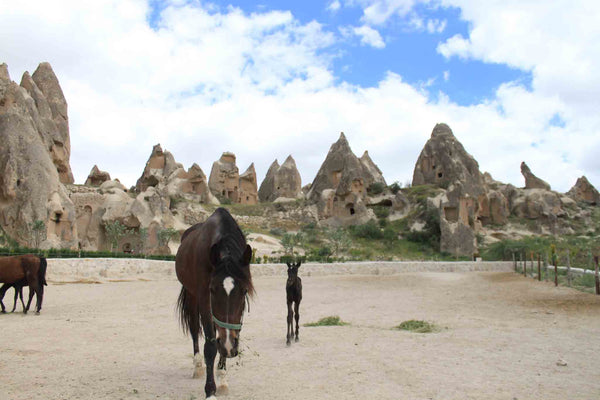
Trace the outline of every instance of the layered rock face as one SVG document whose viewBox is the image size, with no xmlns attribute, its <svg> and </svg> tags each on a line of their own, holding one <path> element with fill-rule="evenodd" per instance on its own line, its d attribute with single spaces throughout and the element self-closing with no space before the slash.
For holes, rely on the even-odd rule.
<svg viewBox="0 0 600 400">
<path fill-rule="evenodd" d="M 525 189 L 537 189 L 550 190 L 551 188 L 549 184 L 532 173 L 530 169 L 525 162 L 522 162 L 520 168 L 521 168 L 521 172 L 525 179 Z"/>
<path fill-rule="evenodd" d="M 248 168 L 239 178 L 239 186 L 240 190 L 239 195 L 238 202 L 242 204 L 249 204 L 253 205 L 258 203 L 257 183 L 256 174 L 254 163 L 252 163 Z"/>
<path fill-rule="evenodd" d="M 212 166 L 209 181 L 209 187 L 213 194 L 230 200 L 233 202 L 238 202 L 239 196 L 239 170 L 236 164 L 236 158 L 234 154 L 229 152 L 224 152 L 219 160 L 215 161 Z"/>
<path fill-rule="evenodd" d="M 583 177 L 578 178 L 575 185 L 567 192 L 567 195 L 574 199 L 575 201 L 587 203 L 591 205 L 600 205 L 600 194 L 596 188 L 591 184 L 585 176 L 581 176 Z"/>
<path fill-rule="evenodd" d="M 75 208 L 60 180 L 72 182 L 72 175 L 68 164 L 69 146 L 66 110 L 66 103 L 56 79 L 48 63 L 42 63 L 34 75 L 43 89 L 25 72 L 21 87 L 10 80 L 6 64 L 0 65 L 0 140 L 2 144 L 0 155 L 0 223 L 5 231 L 26 246 L 26 238 L 30 237 L 28 230 L 34 221 L 44 221 L 46 228 L 46 241 L 42 243 L 42 247 L 77 247 L 77 233 Z"/>
<path fill-rule="evenodd" d="M 220 158 L 213 163 L 208 185 L 212 193 L 224 199 L 229 199 L 231 202 L 245 204 L 258 204 L 257 178 L 253 162 L 241 176 L 236 165 L 236 158 L 235 154 L 228 152 L 224 152 Z"/>
<path fill-rule="evenodd" d="M 265 202 L 272 202 L 279 198 L 300 198 L 304 196 L 302 190 L 301 181 L 301 177 L 297 169 L 294 159 L 290 155 L 280 167 L 276 159 L 270 166 L 258 192 L 259 200 Z"/>
<path fill-rule="evenodd" d="M 103 183 L 111 180 L 109 173 L 104 171 L 99 170 L 98 166 L 94 165 L 87 178 L 85 182 L 85 186 L 90 186 L 99 187 Z"/>
<path fill-rule="evenodd" d="M 372 217 L 372 212 L 365 207 L 366 188 L 365 183 L 369 178 L 365 179 L 364 166 L 352 151 L 345 136 L 342 131 L 337 142 L 332 145 L 324 162 L 318 172 L 306 197 L 318 205 L 319 218 L 324 220 L 331 219 L 333 224 L 353 224 L 368 220 Z"/>
<path fill-rule="evenodd" d="M 484 203 L 485 215 L 489 218 L 492 214 L 486 192 L 483 176 L 480 171 L 478 163 L 471 155 L 467 153 L 463 146 L 456 138 L 448 125 L 441 123 L 435 126 L 416 163 L 413 175 L 413 186 L 428 184 L 433 185 L 447 190 L 445 199 L 440 205 L 441 251 L 463 255 L 471 255 L 476 252 L 475 231 L 481 226 L 480 215 L 480 202 Z"/>
<path fill-rule="evenodd" d="M 365 151 L 361 158 L 359 160 L 363 168 L 363 176 L 365 180 L 365 184 L 367 188 L 374 183 L 380 183 L 387 186 L 386 182 L 381 171 L 377 165 L 373 161 L 369 155 L 368 151 Z"/>
</svg>

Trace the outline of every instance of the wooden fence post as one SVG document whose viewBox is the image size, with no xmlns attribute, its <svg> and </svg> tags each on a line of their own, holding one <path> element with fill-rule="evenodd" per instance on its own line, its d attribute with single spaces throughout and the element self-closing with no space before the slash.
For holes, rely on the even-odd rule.
<svg viewBox="0 0 600 400">
<path fill-rule="evenodd" d="M 547 251 L 544 256 L 544 281 L 548 282 L 548 262 L 549 258 L 548 253 Z"/>
<path fill-rule="evenodd" d="M 596 295 L 600 295 L 600 285 L 599 266 L 599 257 L 597 256 L 594 257 L 595 265 L 595 279 Z"/>
<path fill-rule="evenodd" d="M 537 254 L 538 268 L 538 281 L 541 281 L 541 258 L 540 253 Z"/>
<path fill-rule="evenodd" d="M 517 264 L 515 254 L 516 253 L 512 252 L 512 255 L 514 267 L 514 270 L 516 273 L 517 269 Z"/>
<path fill-rule="evenodd" d="M 570 260 L 570 251 L 571 250 L 567 249 L 567 284 L 570 288 L 572 282 Z"/>
<path fill-rule="evenodd" d="M 554 262 L 555 284 L 555 286 L 558 286 L 558 276 L 557 271 L 558 271 L 557 267 L 558 261 L 558 257 L 556 254 L 553 261 L 555 261 Z"/>
<path fill-rule="evenodd" d="M 533 279 L 534 277 L 534 253 L 532 250 L 530 253 L 531 263 L 530 274 Z"/>
<path fill-rule="evenodd" d="M 527 267 L 527 263 L 526 252 L 524 252 L 523 255 L 523 273 L 524 277 L 526 277 Z"/>
</svg>

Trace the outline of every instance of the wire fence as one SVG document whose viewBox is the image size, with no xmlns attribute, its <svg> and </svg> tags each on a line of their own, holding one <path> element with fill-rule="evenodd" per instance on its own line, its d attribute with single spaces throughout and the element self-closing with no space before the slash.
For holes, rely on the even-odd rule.
<svg viewBox="0 0 600 400">
<path fill-rule="evenodd" d="M 555 286 L 564 286 L 573 287 L 588 292 L 595 292 L 596 295 L 600 295 L 599 257 L 590 255 L 589 263 L 582 268 L 571 267 L 571 258 L 569 250 L 561 259 L 556 253 L 546 254 L 525 251 L 512 253 L 515 272 L 534 279 L 554 282 Z M 562 261 L 565 265 L 558 265 Z"/>
</svg>

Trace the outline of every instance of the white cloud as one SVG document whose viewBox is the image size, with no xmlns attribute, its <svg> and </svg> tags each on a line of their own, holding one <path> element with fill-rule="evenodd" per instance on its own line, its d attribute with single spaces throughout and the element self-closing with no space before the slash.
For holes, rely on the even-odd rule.
<svg viewBox="0 0 600 400">
<path fill-rule="evenodd" d="M 71 162 L 77 182 L 83 182 L 94 163 L 131 186 L 141 174 L 153 145 L 159 142 L 187 167 L 196 161 L 208 175 L 212 164 L 223 151 L 235 151 L 242 171 L 254 161 L 260 181 L 274 158 L 282 160 L 290 153 L 294 156 L 305 184 L 312 181 L 332 142 L 344 130 L 356 154 L 368 149 L 389 182 L 411 180 L 415 161 L 436 122 L 447 122 L 465 147 L 494 178 L 522 186 L 519 163 L 526 160 L 534 172 L 560 190 L 567 190 L 584 172 L 596 186 L 600 186 L 596 152 L 600 149 L 598 100 L 583 101 L 598 93 L 597 78 L 586 73 L 597 69 L 597 47 L 587 21 L 580 30 L 591 32 L 580 43 L 572 31 L 579 21 L 566 11 L 566 19 L 559 24 L 548 18 L 546 31 L 533 12 L 523 12 L 518 24 L 530 26 L 529 38 L 513 37 L 511 33 L 494 33 L 479 25 L 489 19 L 476 3 L 463 3 L 463 17 L 474 24 L 469 37 L 452 39 L 439 46 L 441 54 L 505 63 L 534 71 L 534 91 L 510 82 L 499 87 L 494 97 L 474 106 L 458 106 L 443 93 L 429 94 L 427 83 L 410 85 L 392 71 L 374 87 L 364 88 L 341 81 L 331 71 L 337 37 L 315 21 L 304 25 L 286 11 L 247 14 L 235 8 L 223 9 L 186 2 L 168 4 L 155 31 L 148 26 L 149 8 L 144 0 L 92 2 L 68 1 L 53 2 L 39 1 L 0 3 L 0 48 L 14 80 L 25 70 L 33 71 L 40 61 L 51 61 L 69 104 L 72 151 Z M 373 20 L 384 20 L 387 14 L 409 13 L 414 1 L 365 2 Z M 348 35 L 357 35 L 370 46 L 386 46 L 378 31 L 366 24 L 357 28 L 346 28 Z M 572 47 L 562 45 L 549 30 L 561 26 Z M 563 127 L 550 126 L 549 121 L 558 113 L 565 122 Z M 582 91 L 581 81 L 587 79 L 589 93 Z M 492 15 L 496 10 L 492 4 L 487 10 Z"/>
<path fill-rule="evenodd" d="M 352 31 L 355 35 L 361 38 L 361 44 L 370 46 L 381 49 L 385 47 L 385 43 L 382 38 L 378 31 L 366 25 L 361 26 L 352 28 Z"/>
<path fill-rule="evenodd" d="M 450 76 L 450 71 L 447 70 L 443 72 L 443 78 L 446 83 L 449 80 Z"/>
<path fill-rule="evenodd" d="M 341 7 L 341 4 L 339 0 L 334 0 L 329 3 L 326 9 L 334 13 L 338 11 Z"/>
</svg>

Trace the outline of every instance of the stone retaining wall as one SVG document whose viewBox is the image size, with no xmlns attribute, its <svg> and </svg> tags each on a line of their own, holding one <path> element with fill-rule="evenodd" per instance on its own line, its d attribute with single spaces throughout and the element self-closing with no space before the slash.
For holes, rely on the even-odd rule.
<svg viewBox="0 0 600 400">
<path fill-rule="evenodd" d="M 47 281 L 52 282 L 101 282 L 125 280 L 176 280 L 174 262 L 139 259 L 77 258 L 75 259 L 48 259 Z M 359 262 L 335 263 L 311 263 L 303 264 L 300 270 L 300 276 L 319 276 L 348 274 L 371 275 L 390 275 L 408 272 L 456 272 L 485 271 L 508 272 L 513 270 L 513 262 Z M 283 264 L 256 264 L 251 266 L 253 276 L 285 276 L 287 267 Z"/>
</svg>

